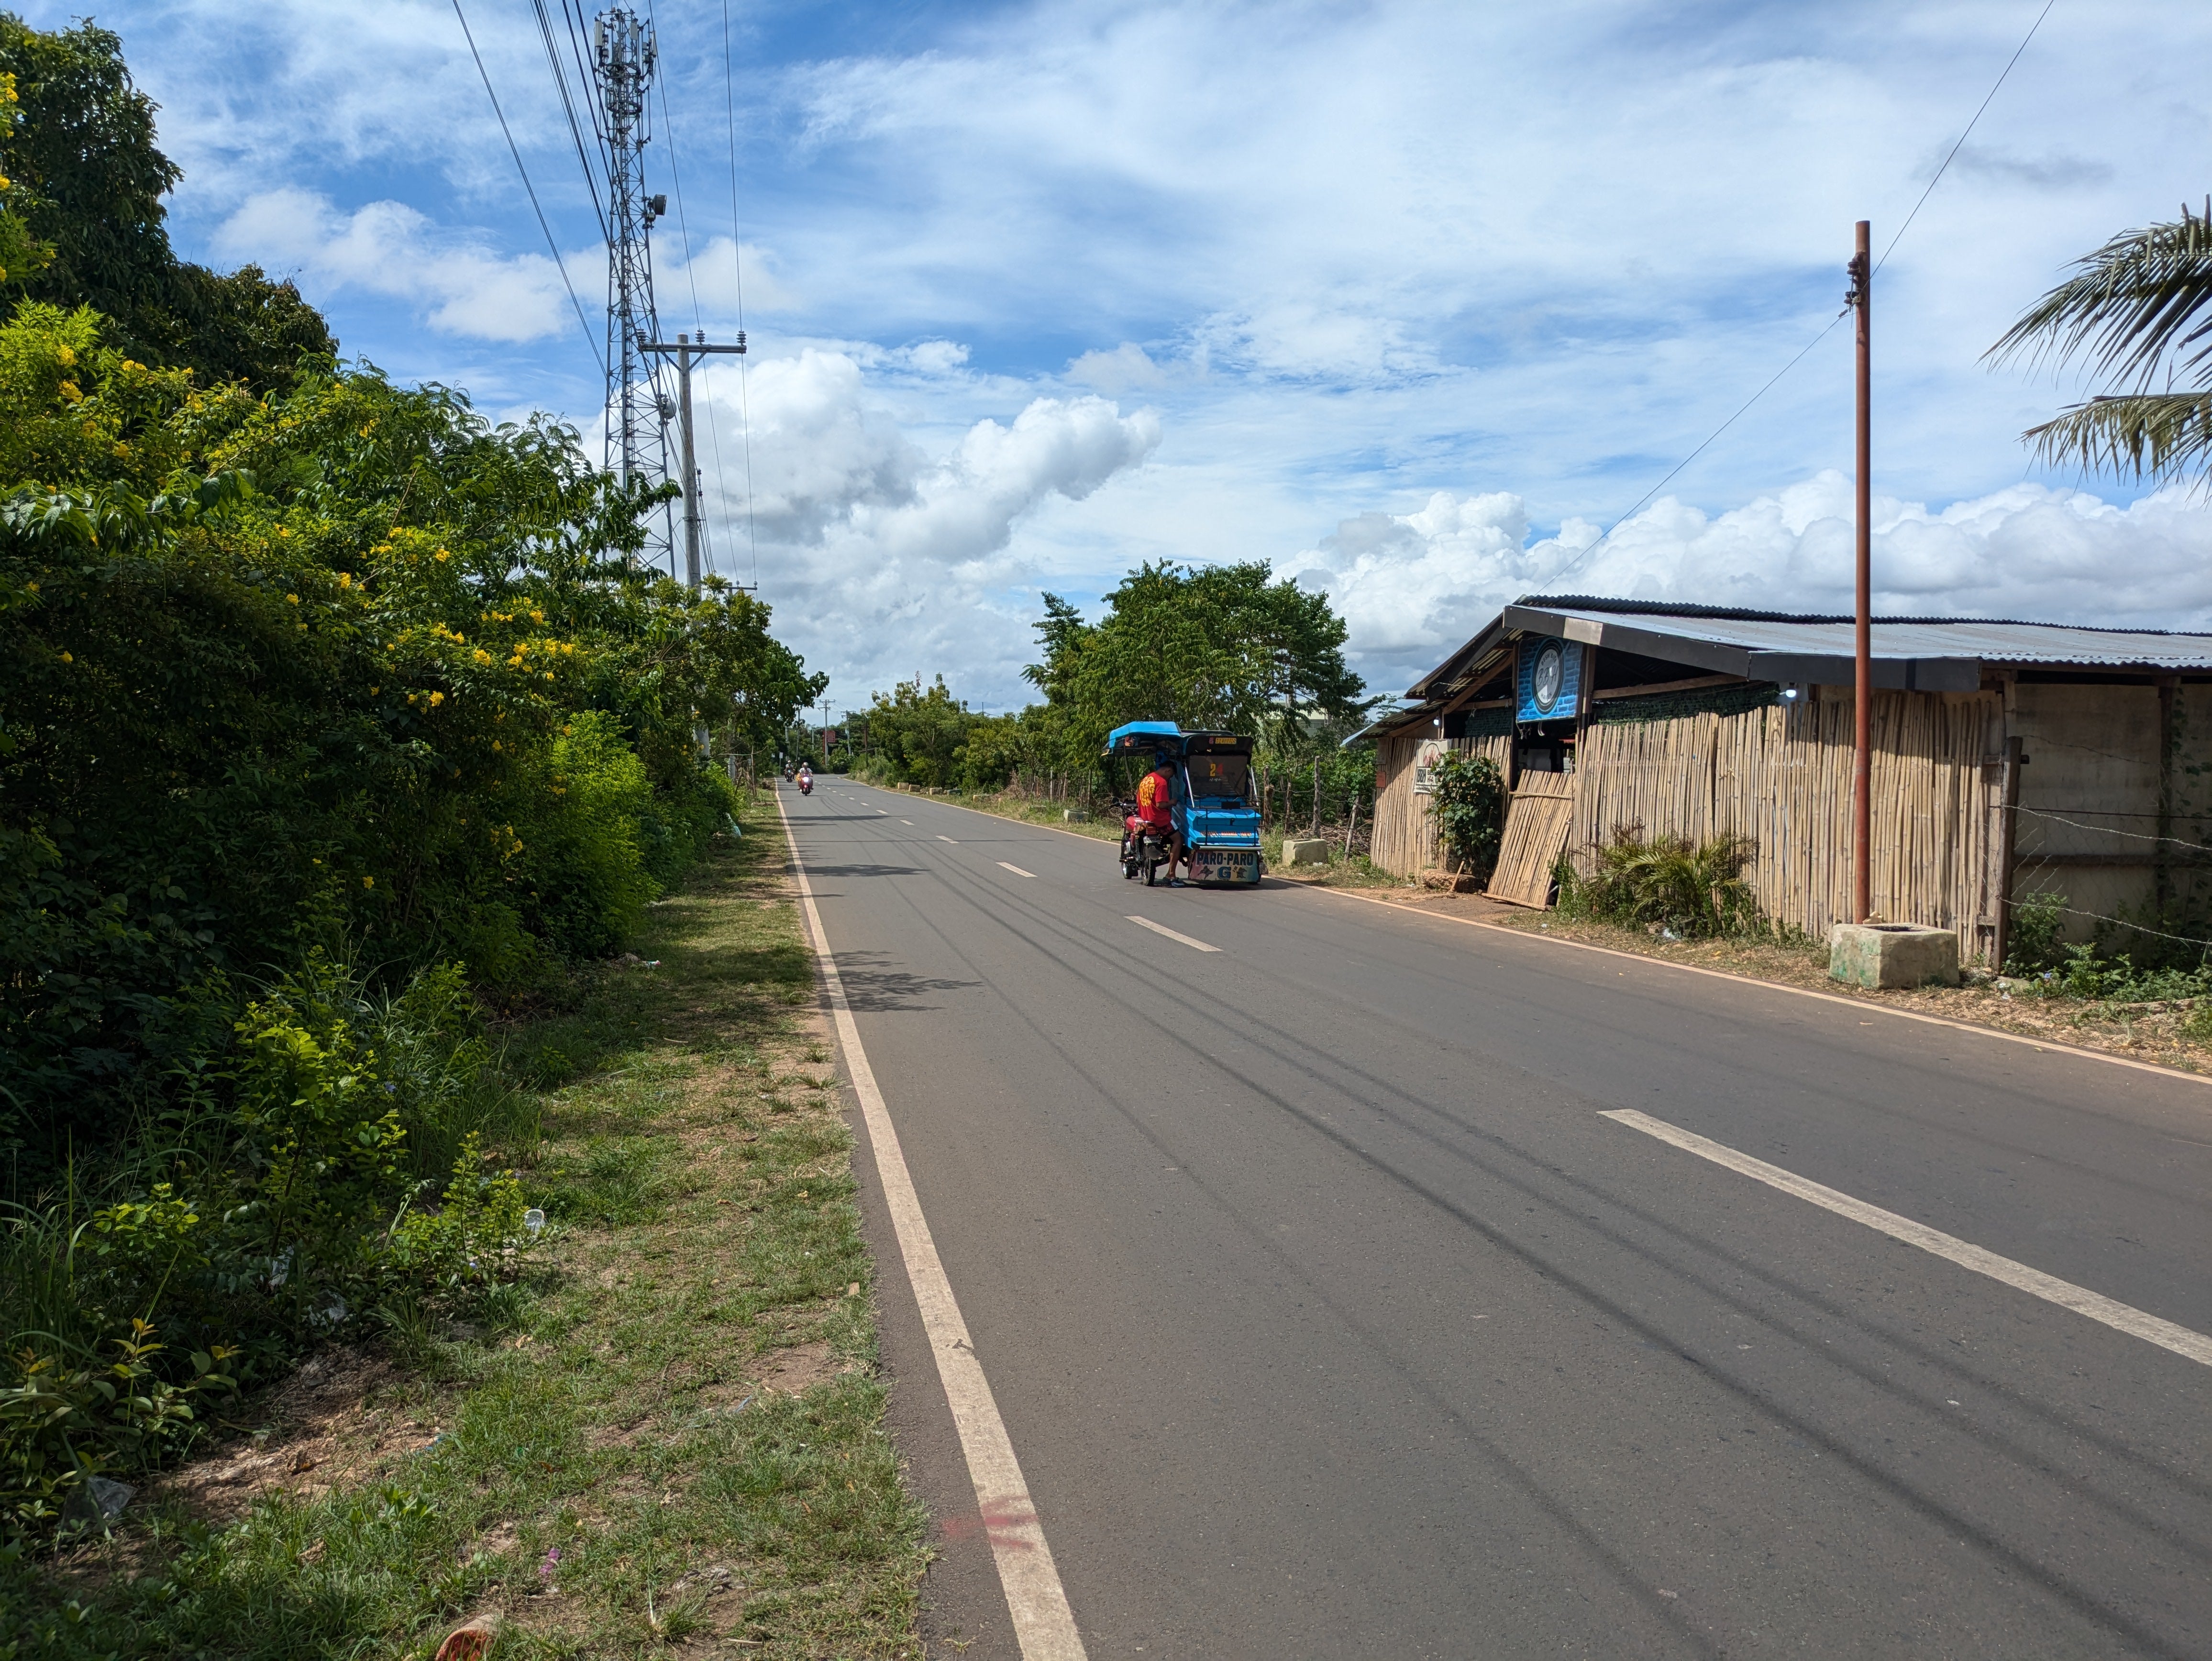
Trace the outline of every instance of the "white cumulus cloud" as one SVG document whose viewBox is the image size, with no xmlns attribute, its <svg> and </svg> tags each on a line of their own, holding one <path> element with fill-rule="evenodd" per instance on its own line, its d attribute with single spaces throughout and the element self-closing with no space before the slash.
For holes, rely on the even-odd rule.
<svg viewBox="0 0 2212 1661">
<path fill-rule="evenodd" d="M 1847 478 L 1832 471 L 1714 516 L 1668 497 L 1635 515 L 1598 547 L 1599 526 L 1571 519 L 1553 536 L 1533 539 L 1523 499 L 1506 491 L 1463 496 L 1440 490 L 1412 514 L 1368 513 L 1344 521 L 1318 545 L 1280 563 L 1281 570 L 1328 593 L 1348 622 L 1353 654 L 1376 690 L 1395 691 L 1440 660 L 1519 594 L 1539 591 L 1817 613 L 1847 613 L 1853 603 L 1852 488 Z M 2122 507 L 2082 492 L 2027 483 L 1943 507 L 1875 497 L 1872 557 L 1878 614 L 2007 618 L 2061 623 L 2183 629 L 2212 627 L 2212 510 L 2185 490 L 2169 488 Z"/>
<path fill-rule="evenodd" d="M 375 201 L 346 214 L 321 193 L 289 187 L 260 192 L 246 199 L 222 222 L 212 241 L 219 257 L 299 274 L 314 293 L 351 289 L 413 303 L 433 328 L 455 336 L 511 344 L 530 342 L 575 326 L 560 272 L 550 258 L 539 254 L 501 255 L 442 230 L 418 210 L 395 200 Z M 605 265 L 602 251 L 570 255 L 571 270 L 595 273 Z"/>
</svg>

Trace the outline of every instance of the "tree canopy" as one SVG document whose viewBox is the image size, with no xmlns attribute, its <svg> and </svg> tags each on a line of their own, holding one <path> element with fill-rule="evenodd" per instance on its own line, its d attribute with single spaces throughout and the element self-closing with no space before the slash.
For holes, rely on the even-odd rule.
<svg viewBox="0 0 2212 1661">
<path fill-rule="evenodd" d="M 35 30 L 12 14 L 0 14 L 0 76 L 13 77 L 12 120 L 0 121 L 0 175 L 7 176 L 6 208 L 43 257 L 10 261 L 0 240 L 1 288 L 65 307 L 89 305 L 107 319 L 107 343 L 136 359 L 195 370 L 203 386 L 240 379 L 258 390 L 286 387 L 302 358 L 329 359 L 337 349 L 325 321 L 289 282 L 272 280 L 255 265 L 225 274 L 178 259 L 169 241 L 163 199 L 182 173 L 154 142 L 156 106 L 131 80 L 117 34 L 88 21 L 57 33 Z"/>
<path fill-rule="evenodd" d="M 1114 727 L 1133 720 L 1172 720 L 1188 730 L 1217 728 L 1255 734 L 1296 729 L 1312 714 L 1344 717 L 1357 713 L 1364 684 L 1343 661 L 1346 627 L 1323 593 L 1307 593 L 1288 580 L 1274 580 L 1266 562 L 1194 568 L 1166 562 L 1140 566 L 1107 597 L 1107 615 L 1094 626 L 1057 595 L 1045 595 L 1047 615 L 1037 625 L 1043 660 L 1024 671 L 1064 725 L 1072 760 L 1088 762 Z"/>
<path fill-rule="evenodd" d="M 2091 397 L 2021 435 L 2046 462 L 2152 479 L 2205 474 L 2212 463 L 2212 198 L 2201 216 L 2184 205 L 2180 219 L 2125 231 L 2076 263 L 2075 274 L 2040 298 L 1990 351 L 1991 359 L 2082 364 L 2091 374 L 2114 382 L 2115 390 Z"/>
</svg>

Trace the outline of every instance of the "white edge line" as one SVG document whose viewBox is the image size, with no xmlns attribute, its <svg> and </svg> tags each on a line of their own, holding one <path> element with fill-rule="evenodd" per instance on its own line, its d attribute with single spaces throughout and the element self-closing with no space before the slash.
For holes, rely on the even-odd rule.
<svg viewBox="0 0 2212 1661">
<path fill-rule="evenodd" d="M 1615 1110 L 1600 1115 L 1984 1275 L 2203 1365 L 2212 1366 L 2212 1338 L 1996 1254 L 1634 1110 Z"/>
<path fill-rule="evenodd" d="M 1032 1499 L 936 1248 L 885 1102 L 874 1078 L 780 795 L 792 867 L 852 1086 L 860 1101 L 884 1196 L 959 1438 L 1024 1661 L 1085 1661 L 1085 1652 Z"/>
<path fill-rule="evenodd" d="M 1035 874 L 1007 861 L 1000 861 L 996 862 L 1000 867 L 1023 878 L 1035 879 Z"/>
<path fill-rule="evenodd" d="M 1197 940 L 1140 916 L 1127 915 L 1126 920 L 1202 952 L 1218 952 L 1222 948 Z"/>
<path fill-rule="evenodd" d="M 1377 904 L 1403 915 L 1425 917 L 1502 934 L 1534 943 L 1586 951 L 1678 972 L 1724 980 L 1735 984 L 1812 999 L 1858 1010 L 2011 1043 L 2203 1085 L 2212 1085 L 2212 1074 L 2195 1073 L 1980 1025 L 1893 1007 L 1875 1002 L 1621 950 L 1431 910 L 1373 896 L 1300 883 L 1293 885 L 1303 891 Z"/>
</svg>

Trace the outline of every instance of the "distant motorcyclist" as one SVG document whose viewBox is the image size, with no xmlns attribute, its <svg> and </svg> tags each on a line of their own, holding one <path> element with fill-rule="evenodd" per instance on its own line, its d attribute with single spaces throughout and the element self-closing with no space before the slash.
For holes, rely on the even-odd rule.
<svg viewBox="0 0 2212 1661">
<path fill-rule="evenodd" d="M 810 795 L 814 777 L 810 764 L 802 762 L 795 776 L 802 795 Z"/>
</svg>

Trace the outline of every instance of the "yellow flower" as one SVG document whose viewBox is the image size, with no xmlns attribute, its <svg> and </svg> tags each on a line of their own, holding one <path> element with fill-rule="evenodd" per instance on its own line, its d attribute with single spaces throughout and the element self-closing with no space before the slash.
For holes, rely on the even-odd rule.
<svg viewBox="0 0 2212 1661">
<path fill-rule="evenodd" d="M 473 660 L 480 665 L 489 665 L 492 660 L 490 653 L 480 648 L 473 653 Z"/>
<path fill-rule="evenodd" d="M 296 606 L 301 603 L 300 597 L 295 593 L 288 593 L 286 597 L 288 603 Z"/>
<path fill-rule="evenodd" d="M 441 691 L 433 691 L 428 695 L 429 701 L 433 706 L 441 705 L 446 697 Z"/>
<path fill-rule="evenodd" d="M 492 748 L 496 751 L 501 751 L 503 747 L 500 740 L 495 739 L 492 744 Z"/>
<path fill-rule="evenodd" d="M 370 696 L 374 697 L 378 695 L 380 690 L 379 687 L 372 686 L 369 690 Z"/>
<path fill-rule="evenodd" d="M 65 650 L 60 654 L 60 660 L 65 664 L 73 663 L 73 654 Z"/>
<path fill-rule="evenodd" d="M 59 384 L 58 390 L 66 401 L 73 404 L 81 401 L 82 395 L 74 380 L 65 380 Z"/>
<path fill-rule="evenodd" d="M 364 889 L 373 889 L 374 885 L 374 879 L 373 875 L 365 875 L 362 879 Z"/>
<path fill-rule="evenodd" d="M 352 586 L 352 580 L 349 574 L 341 572 L 338 575 L 338 584 L 342 590 L 348 589 Z"/>
<path fill-rule="evenodd" d="M 57 355 L 58 362 L 64 368 L 73 366 L 76 361 L 76 355 L 72 348 L 64 344 L 58 347 Z"/>
<path fill-rule="evenodd" d="M 33 593 L 40 592 L 40 585 L 35 581 L 26 583 L 26 591 Z"/>
<path fill-rule="evenodd" d="M 441 563 L 449 560 L 451 557 L 449 551 L 444 549 L 439 549 L 434 557 L 436 560 Z"/>
<path fill-rule="evenodd" d="M 289 538 L 290 533 L 288 527 L 278 526 L 278 535 L 282 538 Z"/>
</svg>

